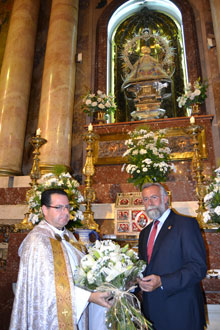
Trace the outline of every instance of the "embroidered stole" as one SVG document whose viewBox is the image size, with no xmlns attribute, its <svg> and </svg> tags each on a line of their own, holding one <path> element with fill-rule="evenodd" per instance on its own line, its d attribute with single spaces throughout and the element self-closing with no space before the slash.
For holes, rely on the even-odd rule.
<svg viewBox="0 0 220 330">
<path fill-rule="evenodd" d="M 67 270 L 65 259 L 62 247 L 60 242 L 51 238 L 50 239 L 54 260 L 54 271 L 55 281 L 56 295 L 57 307 L 58 319 L 59 329 L 72 330 L 74 329 L 72 309 L 72 305 L 70 285 Z"/>
</svg>

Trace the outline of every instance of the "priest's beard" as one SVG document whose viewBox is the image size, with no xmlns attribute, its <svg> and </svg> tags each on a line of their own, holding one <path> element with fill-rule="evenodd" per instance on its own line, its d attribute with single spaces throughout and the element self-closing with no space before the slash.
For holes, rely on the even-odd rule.
<svg viewBox="0 0 220 330">
<path fill-rule="evenodd" d="M 159 219 L 166 210 L 166 207 L 164 203 L 163 202 L 158 206 L 149 206 L 146 211 L 146 212 L 150 219 L 155 220 Z"/>
</svg>

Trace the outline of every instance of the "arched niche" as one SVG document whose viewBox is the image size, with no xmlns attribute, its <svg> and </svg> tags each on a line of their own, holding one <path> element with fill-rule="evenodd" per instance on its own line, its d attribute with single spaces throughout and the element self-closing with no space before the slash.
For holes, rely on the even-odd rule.
<svg viewBox="0 0 220 330">
<path fill-rule="evenodd" d="M 188 75 L 189 81 L 193 81 L 200 77 L 201 77 L 201 68 L 199 52 L 197 36 L 196 31 L 195 19 L 193 11 L 191 6 L 188 1 L 184 0 L 175 0 L 171 2 L 173 2 L 179 9 L 182 15 L 182 19 L 184 31 L 185 42 L 186 56 Z M 106 90 L 107 80 L 107 41 L 108 31 L 107 31 L 109 19 L 111 18 L 113 14 L 125 1 L 117 1 L 117 5 L 115 2 L 111 2 L 105 9 L 100 17 L 97 25 L 96 60 L 95 83 L 95 89 Z"/>
</svg>

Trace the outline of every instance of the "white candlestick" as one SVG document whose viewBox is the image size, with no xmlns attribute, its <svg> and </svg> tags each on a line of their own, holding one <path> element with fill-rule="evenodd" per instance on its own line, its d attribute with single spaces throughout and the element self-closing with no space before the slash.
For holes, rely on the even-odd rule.
<svg viewBox="0 0 220 330">
<path fill-rule="evenodd" d="M 192 116 L 190 118 L 190 124 L 195 124 L 195 118 L 196 117 Z"/>
<path fill-rule="evenodd" d="M 88 127 L 88 131 L 91 131 L 89 132 L 93 131 L 93 127 L 91 123 L 90 123 Z"/>
<path fill-rule="evenodd" d="M 39 127 L 36 131 L 36 136 L 40 136 L 41 134 L 41 129 Z"/>
</svg>

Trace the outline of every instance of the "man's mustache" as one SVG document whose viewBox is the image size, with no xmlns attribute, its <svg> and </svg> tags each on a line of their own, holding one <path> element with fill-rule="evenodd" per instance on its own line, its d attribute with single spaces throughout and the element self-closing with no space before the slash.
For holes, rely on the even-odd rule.
<svg viewBox="0 0 220 330">
<path fill-rule="evenodd" d="M 156 206 L 149 206 L 147 209 L 148 211 L 158 209 L 158 207 Z"/>
</svg>

